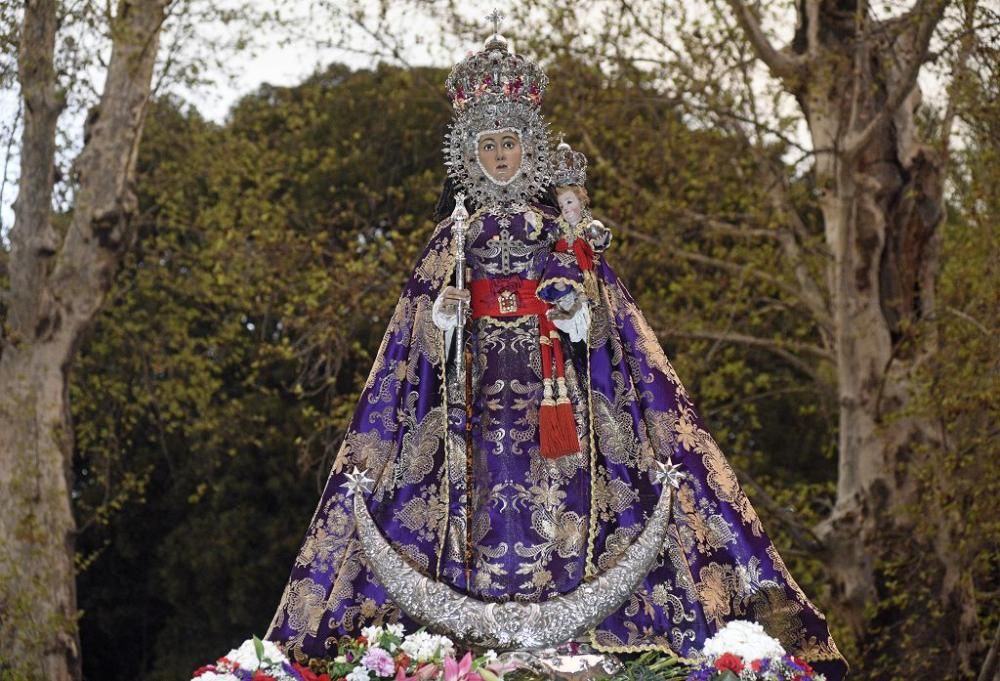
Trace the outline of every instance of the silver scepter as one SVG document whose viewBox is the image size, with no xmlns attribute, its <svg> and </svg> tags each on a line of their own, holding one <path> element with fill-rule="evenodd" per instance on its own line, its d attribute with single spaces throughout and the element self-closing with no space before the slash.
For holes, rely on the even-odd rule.
<svg viewBox="0 0 1000 681">
<path fill-rule="evenodd" d="M 465 289 L 465 240 L 467 224 L 469 214 L 465 206 L 466 195 L 460 191 L 455 197 L 456 204 L 451 216 L 453 223 L 452 228 L 454 239 L 455 277 L 455 287 L 460 290 Z M 456 348 L 455 359 L 456 381 L 460 391 L 464 394 L 465 379 L 464 334 L 465 304 L 460 300 L 457 305 L 457 315 L 458 323 L 455 330 Z"/>
</svg>

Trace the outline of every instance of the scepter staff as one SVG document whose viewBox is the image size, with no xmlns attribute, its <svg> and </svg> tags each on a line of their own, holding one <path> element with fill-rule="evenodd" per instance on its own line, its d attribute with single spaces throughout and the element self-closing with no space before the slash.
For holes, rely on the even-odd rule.
<svg viewBox="0 0 1000 681">
<path fill-rule="evenodd" d="M 462 191 L 455 195 L 456 204 L 451 216 L 453 221 L 452 230 L 454 238 L 455 278 L 455 287 L 460 290 L 465 289 L 465 240 L 467 224 L 469 217 L 465 204 L 465 195 Z M 466 312 L 464 302 L 460 300 L 457 305 L 457 316 L 458 322 L 455 332 L 456 345 L 455 360 L 456 379 L 459 386 L 464 386 L 465 382 L 464 321 Z"/>
</svg>

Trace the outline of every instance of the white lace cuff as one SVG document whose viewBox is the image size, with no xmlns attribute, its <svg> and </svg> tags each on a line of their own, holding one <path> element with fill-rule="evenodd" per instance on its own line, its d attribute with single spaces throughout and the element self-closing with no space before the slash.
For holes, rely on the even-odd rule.
<svg viewBox="0 0 1000 681">
<path fill-rule="evenodd" d="M 568 334 L 572 342 L 578 342 L 587 339 L 591 319 L 588 302 L 583 300 L 573 316 L 567 319 L 551 319 L 552 323 L 559 329 Z"/>
<path fill-rule="evenodd" d="M 445 352 L 447 357 L 450 353 L 454 331 L 458 323 L 458 319 L 457 310 L 450 313 L 444 311 L 443 306 L 443 298 L 440 294 L 435 301 L 432 308 L 432 319 L 435 325 L 445 333 Z"/>
</svg>

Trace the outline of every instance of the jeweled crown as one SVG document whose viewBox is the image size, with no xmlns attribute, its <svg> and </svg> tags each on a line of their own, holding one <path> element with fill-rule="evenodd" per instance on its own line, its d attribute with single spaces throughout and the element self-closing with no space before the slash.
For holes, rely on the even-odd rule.
<svg viewBox="0 0 1000 681">
<path fill-rule="evenodd" d="M 574 151 L 569 144 L 561 140 L 553 156 L 553 165 L 552 176 L 555 186 L 574 185 L 585 186 L 587 171 L 587 158 L 582 152 Z"/>
<path fill-rule="evenodd" d="M 489 18 L 493 21 L 493 32 L 482 51 L 470 54 L 454 67 L 446 82 L 447 91 L 454 105 L 452 120 L 443 149 L 450 180 L 466 193 L 473 205 L 497 214 L 508 214 L 537 199 L 551 183 L 551 152 L 547 125 L 541 113 L 540 104 L 549 79 L 535 62 L 510 52 L 507 42 L 499 33 L 500 13 L 495 10 Z M 479 138 L 485 131 L 509 130 L 518 134 L 521 146 L 521 162 L 513 177 L 501 183 L 489 175 L 479 158 Z"/>
<path fill-rule="evenodd" d="M 548 79 L 541 67 L 532 61 L 509 51 L 507 41 L 500 33 L 495 32 L 486 42 L 483 51 L 468 54 L 466 58 L 454 66 L 446 81 L 446 89 L 455 109 L 460 110 L 480 100 L 524 103 L 536 108 L 540 107 Z"/>
</svg>

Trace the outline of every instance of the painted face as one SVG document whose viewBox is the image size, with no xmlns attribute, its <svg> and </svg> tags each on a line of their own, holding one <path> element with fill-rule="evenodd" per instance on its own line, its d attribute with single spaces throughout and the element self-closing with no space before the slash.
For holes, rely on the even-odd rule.
<svg viewBox="0 0 1000 681">
<path fill-rule="evenodd" d="M 580 221 L 582 214 L 582 206 L 579 198 L 573 190 L 569 189 L 563 189 L 558 192 L 557 197 L 563 218 L 572 226 L 576 226 Z"/>
<path fill-rule="evenodd" d="M 478 157 L 483 168 L 494 181 L 501 184 L 508 182 L 516 175 L 520 168 L 522 159 L 522 148 L 519 135 L 512 131 L 486 132 L 478 138 Z"/>
</svg>

